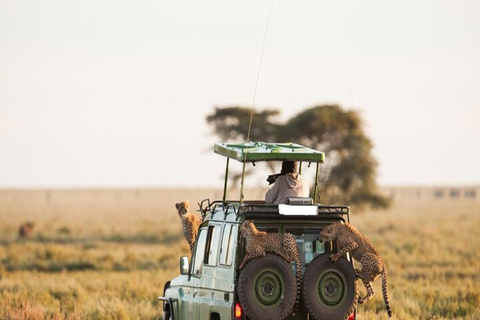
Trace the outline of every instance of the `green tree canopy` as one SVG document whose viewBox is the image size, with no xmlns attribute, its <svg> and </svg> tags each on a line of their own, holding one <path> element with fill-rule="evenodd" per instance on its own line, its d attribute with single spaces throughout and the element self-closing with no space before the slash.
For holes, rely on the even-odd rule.
<svg viewBox="0 0 480 320">
<path fill-rule="evenodd" d="M 325 204 L 334 204 L 343 203 L 360 207 L 367 205 L 374 207 L 387 207 L 389 203 L 388 199 L 378 193 L 376 181 L 376 173 L 377 163 L 371 152 L 372 144 L 362 128 L 363 124 L 360 114 L 356 111 L 350 110 L 343 110 L 339 105 L 323 105 L 310 108 L 300 113 L 283 123 L 276 121 L 281 111 L 275 110 L 253 111 L 253 119 L 250 135 L 250 141 L 281 142 L 293 142 L 302 144 L 325 152 L 327 159 L 326 164 L 322 166 L 320 186 L 319 190 L 321 202 Z M 237 140 L 246 141 L 252 108 L 237 107 L 217 108 L 207 118 L 207 123 L 213 126 L 214 133 L 226 141 Z"/>
</svg>

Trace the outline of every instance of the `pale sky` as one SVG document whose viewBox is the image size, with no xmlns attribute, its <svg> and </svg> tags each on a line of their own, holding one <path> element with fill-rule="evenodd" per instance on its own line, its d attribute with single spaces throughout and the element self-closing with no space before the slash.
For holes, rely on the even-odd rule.
<svg viewBox="0 0 480 320">
<path fill-rule="evenodd" d="M 31 188 L 205 186 L 222 188 L 224 159 L 212 152 L 215 139 L 204 119 L 217 106 L 252 105 L 261 50 L 271 1 L 121 1 L 72 1 L 0 0 L 0 187 Z M 442 184 L 480 184 L 480 0 L 404 0 L 286 1 L 276 0 L 273 5 L 257 91 L 255 109 L 278 108 L 284 120 L 314 105 L 337 103 L 347 109 L 359 110 L 365 121 L 365 129 L 375 146 L 373 151 L 378 163 L 378 182 L 382 185 Z"/>
</svg>

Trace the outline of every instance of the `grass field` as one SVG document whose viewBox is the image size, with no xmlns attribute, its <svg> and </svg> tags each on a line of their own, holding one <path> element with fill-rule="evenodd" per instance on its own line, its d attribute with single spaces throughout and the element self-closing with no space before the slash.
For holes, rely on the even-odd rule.
<svg viewBox="0 0 480 320">
<path fill-rule="evenodd" d="M 181 226 L 174 207 L 175 203 L 188 198 L 193 205 L 205 198 L 219 199 L 221 190 L 196 190 L 154 189 L 147 190 L 60 190 L 0 191 L 0 319 L 161 319 L 161 306 L 156 299 L 163 291 L 163 283 L 178 274 L 178 257 L 189 254 L 188 246 L 181 233 Z M 416 198 L 395 201 L 389 210 L 358 213 L 352 208 L 352 223 L 369 238 L 378 249 L 386 262 L 389 278 L 389 293 L 395 319 L 480 319 L 480 202 L 469 199 L 443 199 L 437 200 Z M 359 307 L 358 319 L 387 319 L 380 288 L 381 280 L 377 280 L 374 285 L 377 295 L 366 304 Z M 26 221 L 36 222 L 33 237 L 28 240 L 21 240 L 17 237 L 19 225 Z M 249 198 L 261 197 L 253 191 Z M 361 294 L 366 292 L 360 283 Z"/>
</svg>

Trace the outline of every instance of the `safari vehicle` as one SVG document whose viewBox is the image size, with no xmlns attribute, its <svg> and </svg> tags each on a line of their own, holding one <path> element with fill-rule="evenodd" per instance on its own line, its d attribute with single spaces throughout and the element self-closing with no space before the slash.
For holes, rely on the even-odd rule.
<svg viewBox="0 0 480 320">
<path fill-rule="evenodd" d="M 350 210 L 348 206 L 328 206 L 317 203 L 319 165 L 324 163 L 325 156 L 323 152 L 292 143 L 276 143 L 251 142 L 240 144 L 218 143 L 214 145 L 214 152 L 226 158 L 226 166 L 223 199 L 211 201 L 205 198 L 199 205 L 203 219 L 190 260 L 186 256 L 180 257 L 180 275 L 164 284 L 164 295 L 158 298 L 163 301 L 163 319 L 208 319 L 212 320 L 237 319 L 356 319 L 357 285 L 353 262 L 348 254 L 334 263 L 330 261 L 329 255 L 336 250 L 336 244 L 319 242 L 319 232 L 326 226 L 333 223 L 343 223 L 349 221 Z M 313 198 L 290 198 L 288 204 L 270 204 L 257 200 L 244 200 L 245 166 L 264 161 L 281 161 L 286 160 L 299 161 L 299 168 L 316 164 Z M 297 286 L 295 264 L 273 254 L 251 260 L 240 271 L 239 266 L 245 254 L 245 241 L 240 232 L 240 227 L 245 219 L 253 219 L 257 229 L 268 232 L 290 233 L 294 235 L 301 260 L 303 279 Z M 226 200 L 230 162 L 231 158 L 243 164 L 239 200 Z M 297 302 L 298 308 L 293 310 Z"/>
</svg>

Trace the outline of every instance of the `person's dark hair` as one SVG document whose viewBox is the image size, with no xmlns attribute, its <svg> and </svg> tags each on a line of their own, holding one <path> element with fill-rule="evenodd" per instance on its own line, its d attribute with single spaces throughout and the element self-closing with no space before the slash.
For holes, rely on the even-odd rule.
<svg viewBox="0 0 480 320">
<path fill-rule="evenodd" d="M 290 173 L 296 173 L 297 171 L 297 162 L 291 161 L 283 161 L 282 164 L 281 175 L 284 175 Z"/>
</svg>

